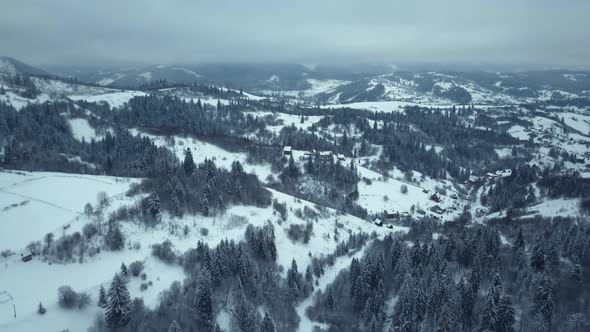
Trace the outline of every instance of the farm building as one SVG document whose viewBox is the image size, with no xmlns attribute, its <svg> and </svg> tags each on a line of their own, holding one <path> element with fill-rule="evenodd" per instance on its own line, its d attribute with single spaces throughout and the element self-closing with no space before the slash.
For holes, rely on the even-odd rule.
<svg viewBox="0 0 590 332">
<path fill-rule="evenodd" d="M 27 250 L 23 250 L 20 255 L 23 262 L 27 262 L 31 260 L 32 260 L 33 254 L 31 251 Z"/>
<path fill-rule="evenodd" d="M 442 200 L 439 194 L 437 193 L 435 193 L 431 195 L 429 199 L 435 202 L 440 203 Z"/>
<path fill-rule="evenodd" d="M 446 210 L 442 208 L 438 205 L 436 205 L 432 207 L 431 206 L 430 211 L 431 211 L 438 214 L 442 214 L 447 211 Z"/>
<path fill-rule="evenodd" d="M 374 224 L 377 226 L 383 226 L 383 222 L 379 219 L 377 217 L 374 221 Z"/>
<path fill-rule="evenodd" d="M 283 149 L 283 156 L 291 156 L 292 154 L 292 146 L 285 146 Z"/>
<path fill-rule="evenodd" d="M 325 161 L 329 161 L 333 160 L 333 155 L 332 151 L 320 151 L 319 155 L 320 159 L 320 160 Z"/>
</svg>

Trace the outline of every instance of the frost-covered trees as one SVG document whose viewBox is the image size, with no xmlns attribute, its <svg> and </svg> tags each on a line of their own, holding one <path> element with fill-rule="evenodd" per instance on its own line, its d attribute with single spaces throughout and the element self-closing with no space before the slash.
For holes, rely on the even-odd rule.
<svg viewBox="0 0 590 332">
<path fill-rule="evenodd" d="M 195 312 L 197 321 L 204 331 L 212 331 L 213 327 L 214 320 L 213 311 L 213 305 L 211 297 L 212 287 L 211 277 L 209 272 L 206 268 L 202 273 L 198 281 L 197 288 L 195 296 L 194 307 Z"/>
<path fill-rule="evenodd" d="M 161 212 L 160 199 L 158 194 L 154 190 L 148 197 L 147 202 L 147 206 L 149 214 L 151 218 L 154 223 L 158 223 L 161 219 Z"/>
<path fill-rule="evenodd" d="M 123 278 L 127 278 L 129 274 L 128 271 L 128 269 L 125 263 L 123 262 L 121 265 L 120 269 L 120 273 Z"/>
<path fill-rule="evenodd" d="M 240 282 L 238 282 L 234 289 L 233 294 L 233 315 L 234 313 L 233 322 L 234 326 L 242 332 L 256 332 L 257 323 L 257 319 L 256 312 L 254 308 L 250 302 L 245 297 L 243 289 Z"/>
<path fill-rule="evenodd" d="M 170 332 L 181 332 L 181 329 L 177 321 L 175 320 L 173 320 L 170 325 L 167 331 Z"/>
<path fill-rule="evenodd" d="M 532 314 L 541 319 L 544 326 L 548 329 L 550 328 L 554 307 L 554 294 L 553 285 L 549 277 L 545 275 L 537 276 L 537 279 L 533 287 L 534 287 L 533 303 Z"/>
<path fill-rule="evenodd" d="M 502 295 L 498 304 L 497 313 L 497 323 L 496 330 L 500 332 L 509 332 L 514 331 L 513 326 L 515 322 L 515 311 L 512 302 L 511 297 L 506 295 Z"/>
<path fill-rule="evenodd" d="M 125 238 L 119 227 L 118 223 L 115 222 L 110 224 L 104 240 L 109 250 L 115 251 L 123 249 L 125 244 Z"/>
<path fill-rule="evenodd" d="M 264 319 L 263 320 L 261 326 L 260 332 L 276 332 L 276 328 L 274 322 L 268 313 L 265 313 Z"/>
<path fill-rule="evenodd" d="M 99 292 L 98 302 L 98 306 L 101 308 L 106 309 L 108 305 L 107 297 L 106 292 L 103 286 L 101 285 Z"/>
<path fill-rule="evenodd" d="M 184 173 L 188 176 L 192 175 L 196 167 L 193 158 L 190 148 L 185 149 L 185 155 L 183 163 Z"/>
<path fill-rule="evenodd" d="M 294 300 L 298 299 L 301 294 L 301 276 L 298 271 L 297 263 L 293 258 L 290 269 L 287 272 L 287 283 L 289 291 L 289 296 Z"/>
<path fill-rule="evenodd" d="M 87 306 L 90 302 L 90 296 L 85 293 L 78 293 L 73 290 L 70 286 L 61 286 L 58 290 L 58 304 L 63 308 L 67 309 L 71 309 L 75 308 L 82 309 Z"/>
<path fill-rule="evenodd" d="M 129 323 L 131 307 L 131 299 L 124 278 L 119 274 L 115 274 L 110 286 L 108 293 L 108 304 L 106 310 L 106 320 L 108 325 L 113 328 L 123 327 Z"/>
</svg>

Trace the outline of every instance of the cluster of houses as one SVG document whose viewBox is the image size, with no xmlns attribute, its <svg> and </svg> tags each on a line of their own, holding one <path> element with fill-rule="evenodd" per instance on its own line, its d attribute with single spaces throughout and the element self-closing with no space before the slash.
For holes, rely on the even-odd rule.
<svg viewBox="0 0 590 332">
<path fill-rule="evenodd" d="M 338 161 L 344 161 L 347 159 L 346 158 L 343 154 L 339 154 L 335 155 L 332 151 L 319 151 L 319 152 L 314 149 L 314 150 L 304 152 L 304 156 L 307 158 L 311 156 L 315 156 L 317 153 L 319 156 L 320 160 L 325 161 L 330 161 L 334 159 L 335 156 Z M 284 146 L 282 155 L 285 156 L 289 156 L 293 155 L 293 150 L 292 146 Z"/>
<path fill-rule="evenodd" d="M 500 178 L 508 177 L 512 175 L 512 169 L 505 169 L 503 170 L 498 170 L 494 172 L 489 172 L 484 176 L 479 177 L 475 175 L 473 175 L 469 176 L 468 180 L 465 181 L 464 184 L 473 184 L 478 183 L 484 181 L 487 177 L 487 179 Z"/>
</svg>

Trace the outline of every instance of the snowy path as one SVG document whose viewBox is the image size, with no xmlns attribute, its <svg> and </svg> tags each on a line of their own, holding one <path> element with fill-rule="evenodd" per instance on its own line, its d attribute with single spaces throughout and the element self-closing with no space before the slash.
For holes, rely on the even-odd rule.
<svg viewBox="0 0 590 332">
<path fill-rule="evenodd" d="M 313 305 L 314 295 L 320 290 L 323 292 L 335 279 L 340 271 L 349 267 L 351 260 L 355 258 L 361 258 L 368 247 L 372 242 L 369 242 L 357 252 L 350 256 L 344 256 L 337 258 L 333 266 L 327 268 L 324 274 L 317 280 L 318 284 L 312 294 L 303 301 L 296 307 L 296 311 L 301 320 L 299 324 L 298 330 L 306 332 L 313 331 L 315 326 L 319 327 L 323 329 L 328 329 L 328 324 L 310 321 L 306 314 L 306 310 Z"/>
</svg>

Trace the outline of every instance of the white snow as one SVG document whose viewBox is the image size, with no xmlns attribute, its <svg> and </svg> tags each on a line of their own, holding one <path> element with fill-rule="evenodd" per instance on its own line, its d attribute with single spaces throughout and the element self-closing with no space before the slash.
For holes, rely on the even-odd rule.
<svg viewBox="0 0 590 332">
<path fill-rule="evenodd" d="M 139 91 L 117 91 L 115 92 L 111 92 L 100 94 L 92 95 L 92 94 L 70 95 L 69 98 L 76 101 L 79 100 L 84 100 L 90 102 L 105 102 L 109 104 L 113 108 L 117 108 L 122 106 L 134 97 L 139 96 L 146 96 L 147 93 Z"/>
<path fill-rule="evenodd" d="M 83 141 L 90 142 L 92 139 L 97 140 L 102 137 L 96 133 L 95 128 L 91 127 L 87 119 L 79 118 L 75 118 L 73 119 L 69 119 L 70 126 L 72 130 L 72 133 L 75 138 L 80 141 L 85 140 Z"/>
<path fill-rule="evenodd" d="M 0 251 L 6 249 L 19 250 L 31 242 L 41 240 L 45 234 L 53 232 L 57 235 L 61 234 L 61 227 L 68 224 L 79 224 L 79 229 L 87 220 L 82 214 L 85 203 L 95 205 L 98 192 L 102 191 L 114 199 L 128 190 L 130 184 L 138 180 L 124 178 L 44 172 L 20 172 L 2 171 L 0 175 L 0 232 L 2 239 L 0 246 Z M 19 205 L 11 207 L 12 203 Z"/>
<path fill-rule="evenodd" d="M 529 132 L 523 127 L 519 125 L 514 125 L 508 129 L 507 133 L 516 138 L 520 140 L 528 140 L 529 138 Z"/>
<path fill-rule="evenodd" d="M 566 125 L 575 129 L 579 131 L 585 135 L 590 135 L 590 115 L 584 115 L 575 113 L 567 112 L 560 112 L 555 114 L 559 117 L 563 117 Z"/>
</svg>

